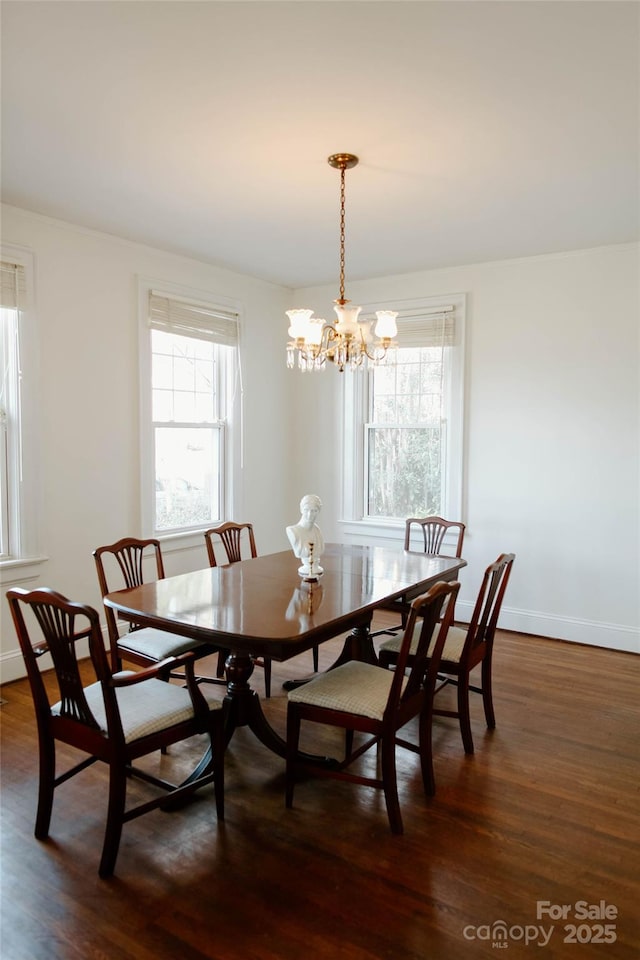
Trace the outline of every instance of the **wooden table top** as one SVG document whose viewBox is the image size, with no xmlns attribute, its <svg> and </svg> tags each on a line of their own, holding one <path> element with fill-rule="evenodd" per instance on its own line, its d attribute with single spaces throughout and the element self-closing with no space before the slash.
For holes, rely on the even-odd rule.
<svg viewBox="0 0 640 960">
<path fill-rule="evenodd" d="M 303 583 L 297 572 L 300 561 L 289 550 L 212 568 L 207 568 L 167 578 L 109 594 L 104 601 L 124 619 L 166 630 L 195 639 L 218 643 L 233 650 L 279 660 L 286 660 L 321 642 L 367 621 L 376 607 L 409 591 L 414 595 L 423 592 L 439 580 L 453 580 L 466 563 L 463 559 L 431 555 L 389 547 L 327 544 L 320 562 L 325 571 L 316 584 Z"/>
</svg>

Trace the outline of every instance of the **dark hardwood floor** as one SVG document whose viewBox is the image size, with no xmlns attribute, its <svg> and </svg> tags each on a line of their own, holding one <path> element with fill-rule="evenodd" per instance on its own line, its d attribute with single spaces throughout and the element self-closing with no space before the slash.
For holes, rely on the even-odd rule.
<svg viewBox="0 0 640 960">
<path fill-rule="evenodd" d="M 380 793 L 336 781 L 308 780 L 297 785 L 293 811 L 284 809 L 283 761 L 266 751 L 247 730 L 237 731 L 226 757 L 226 823 L 218 826 L 210 787 L 179 811 L 154 813 L 125 825 L 115 877 L 105 882 L 97 876 L 106 807 L 106 771 L 94 766 L 56 791 L 50 841 L 40 842 L 33 837 L 37 791 L 37 749 L 32 707 L 26 680 L 2 687 L 2 928 L 0 946 L 3 960 L 203 960 L 303 960 L 415 960 L 507 956 L 513 958 L 637 958 L 640 945 L 639 724 L 640 657 L 502 632 L 497 637 L 494 673 L 497 729 L 485 731 L 480 697 L 473 697 L 475 756 L 465 757 L 456 721 L 436 718 L 434 735 L 437 796 L 424 798 L 416 755 L 399 750 L 399 777 L 405 834 L 392 836 Z M 281 681 L 309 671 L 309 654 L 286 664 L 273 664 L 273 696 L 264 709 L 273 724 L 283 733 L 286 703 Z M 186 772 L 203 748 L 199 740 L 150 761 L 170 773 Z M 336 751 L 338 742 L 330 732 L 324 739 L 307 737 L 303 745 L 315 750 Z M 552 909 L 567 904 L 566 919 L 536 914 L 542 900 Z M 321 667 L 333 661 L 339 641 L 321 647 Z M 580 901 L 596 905 L 598 916 L 581 917 Z M 71 756 L 59 750 L 59 770 Z"/>
</svg>

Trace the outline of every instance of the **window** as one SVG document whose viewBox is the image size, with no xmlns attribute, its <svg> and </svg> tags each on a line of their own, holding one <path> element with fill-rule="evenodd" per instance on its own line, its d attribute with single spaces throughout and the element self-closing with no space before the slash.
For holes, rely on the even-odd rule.
<svg viewBox="0 0 640 960">
<path fill-rule="evenodd" d="M 143 435 L 147 452 L 143 465 L 143 521 L 146 529 L 157 535 L 199 530 L 222 521 L 231 507 L 231 481 L 234 457 L 237 385 L 239 380 L 238 351 L 238 312 L 193 299 L 179 299 L 175 294 L 148 289 L 143 354 L 149 375 L 143 377 L 147 395 L 143 399 Z"/>
<path fill-rule="evenodd" d="M 33 262 L 30 254 L 17 248 L 3 247 L 0 262 L 0 367 L 2 374 L 0 385 L 0 562 L 9 563 L 36 558 L 37 518 L 37 488 L 35 407 L 37 382 L 35 320 L 32 306 Z"/>
<path fill-rule="evenodd" d="M 442 515 L 458 519 L 461 515 L 462 465 L 462 399 L 463 383 L 464 295 L 446 298 L 432 298 L 407 305 L 398 313 L 398 349 L 389 362 L 353 376 L 350 381 L 345 381 L 344 515 L 346 520 L 374 526 L 396 526 L 410 516 Z M 376 305 L 366 308 L 366 313 L 381 307 Z"/>
</svg>

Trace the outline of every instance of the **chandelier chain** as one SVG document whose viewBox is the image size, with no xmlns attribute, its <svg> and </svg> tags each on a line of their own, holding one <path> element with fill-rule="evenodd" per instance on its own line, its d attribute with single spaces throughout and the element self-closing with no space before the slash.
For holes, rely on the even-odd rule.
<svg viewBox="0 0 640 960">
<path fill-rule="evenodd" d="M 340 205 L 340 287 L 338 304 L 345 304 L 345 298 L 344 294 L 345 290 L 345 190 L 346 168 L 342 165 L 341 170 Z"/>
</svg>

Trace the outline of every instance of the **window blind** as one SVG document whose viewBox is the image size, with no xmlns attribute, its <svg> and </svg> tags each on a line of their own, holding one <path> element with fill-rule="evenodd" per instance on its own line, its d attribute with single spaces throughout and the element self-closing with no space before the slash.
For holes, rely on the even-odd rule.
<svg viewBox="0 0 640 960">
<path fill-rule="evenodd" d="M 397 318 L 398 335 L 397 340 L 399 347 L 436 347 L 453 346 L 455 342 L 456 327 L 455 322 L 455 308 L 451 306 L 445 306 L 432 313 L 399 314 Z"/>
<path fill-rule="evenodd" d="M 219 344 L 233 346 L 238 346 L 238 317 L 236 313 L 193 301 L 175 299 L 166 295 L 151 291 L 149 298 L 149 324 L 151 328 L 174 334 L 201 339 L 207 339 Z"/>
<path fill-rule="evenodd" d="M 15 309 L 24 304 L 26 293 L 26 280 L 24 267 L 20 264 L 16 264 L 5 261 L 0 261 L 0 306 L 4 308 Z"/>
</svg>

